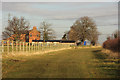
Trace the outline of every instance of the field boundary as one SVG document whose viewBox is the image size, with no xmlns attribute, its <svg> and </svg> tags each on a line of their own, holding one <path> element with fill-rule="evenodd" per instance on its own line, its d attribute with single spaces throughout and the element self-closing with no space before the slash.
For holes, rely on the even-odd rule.
<svg viewBox="0 0 120 80">
<path fill-rule="evenodd" d="M 106 54 L 111 58 L 119 58 L 120 57 L 119 52 L 113 52 L 112 50 L 106 49 L 102 49 L 104 50 L 100 51 Z"/>
<path fill-rule="evenodd" d="M 77 47 L 80 48 L 102 48 L 102 46 L 84 46 L 82 47 Z"/>
<path fill-rule="evenodd" d="M 14 53 L 11 53 L 6 55 L 2 55 L 2 58 L 6 57 L 15 56 L 26 56 L 39 55 L 43 55 L 47 53 L 60 51 L 65 50 L 72 49 L 72 47 L 68 47 L 70 48 L 63 48 L 55 50 L 51 50 L 39 52 L 40 51 L 32 53 L 26 52 L 19 52 L 18 54 Z"/>
</svg>

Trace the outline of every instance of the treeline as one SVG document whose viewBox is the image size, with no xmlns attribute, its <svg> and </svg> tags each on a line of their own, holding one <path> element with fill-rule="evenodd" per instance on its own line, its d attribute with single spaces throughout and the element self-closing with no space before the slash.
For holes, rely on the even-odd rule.
<svg viewBox="0 0 120 80">
<path fill-rule="evenodd" d="M 103 48 L 110 50 L 114 52 L 120 52 L 120 47 L 119 49 L 120 45 L 120 34 L 119 36 L 120 31 L 116 31 L 115 34 L 114 32 L 112 37 L 108 37 L 107 39 L 103 44 Z"/>
<path fill-rule="evenodd" d="M 5 27 L 3 32 L 2 33 L 2 38 L 3 40 L 7 40 L 8 38 L 12 36 L 14 39 L 14 41 L 21 41 L 20 38 L 21 34 L 28 34 L 29 31 L 31 26 L 30 27 L 30 22 L 25 19 L 25 18 L 21 16 L 21 17 L 14 16 L 12 17 L 9 13 L 7 24 L 8 25 L 3 27 Z M 41 24 L 37 27 L 39 32 L 41 33 L 41 35 L 40 39 L 47 40 L 54 40 L 56 38 L 55 33 L 55 31 L 49 26 L 53 26 L 51 24 L 45 21 L 39 23 Z"/>
</svg>

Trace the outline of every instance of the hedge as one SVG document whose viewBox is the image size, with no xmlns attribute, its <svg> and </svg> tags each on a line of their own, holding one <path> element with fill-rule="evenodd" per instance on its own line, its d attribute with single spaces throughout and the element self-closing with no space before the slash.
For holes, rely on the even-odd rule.
<svg viewBox="0 0 120 80">
<path fill-rule="evenodd" d="M 106 40 L 103 44 L 103 48 L 108 49 L 114 52 L 120 52 L 120 47 L 119 49 L 120 45 L 120 36 L 119 38 L 111 39 Z"/>
</svg>

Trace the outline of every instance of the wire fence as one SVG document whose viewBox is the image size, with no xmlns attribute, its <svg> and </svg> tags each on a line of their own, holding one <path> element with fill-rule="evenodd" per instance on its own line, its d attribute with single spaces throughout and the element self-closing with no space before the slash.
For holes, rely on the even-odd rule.
<svg viewBox="0 0 120 80">
<path fill-rule="evenodd" d="M 16 54 L 20 52 L 21 53 L 22 52 L 23 53 L 27 52 L 28 53 L 41 52 L 53 50 L 58 50 L 64 48 L 70 48 L 70 47 L 75 45 L 75 43 L 65 43 L 51 42 L 33 42 L 31 43 L 27 42 L 13 41 L 1 41 L 0 44 L 0 50 L 1 48 L 0 52 L 1 50 L 2 54 L 5 54 L 16 53 Z"/>
</svg>

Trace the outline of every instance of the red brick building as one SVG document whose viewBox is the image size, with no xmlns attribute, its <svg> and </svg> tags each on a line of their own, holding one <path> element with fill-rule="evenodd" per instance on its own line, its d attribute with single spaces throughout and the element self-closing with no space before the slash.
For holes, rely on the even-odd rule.
<svg viewBox="0 0 120 80">
<path fill-rule="evenodd" d="M 31 31 L 30 29 L 27 33 L 26 31 L 26 34 L 22 34 L 20 35 L 20 39 L 19 40 L 24 42 L 29 41 L 31 44 L 32 40 L 40 40 L 40 33 L 37 29 L 35 25 Z M 15 37 L 18 35 L 13 34 L 12 36 L 7 39 L 8 40 L 15 40 Z"/>
<path fill-rule="evenodd" d="M 40 33 L 35 26 L 34 26 L 32 30 L 29 31 L 29 41 L 31 44 L 32 40 L 40 40 Z"/>
</svg>

